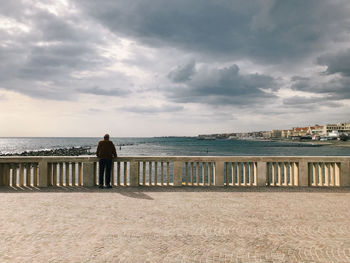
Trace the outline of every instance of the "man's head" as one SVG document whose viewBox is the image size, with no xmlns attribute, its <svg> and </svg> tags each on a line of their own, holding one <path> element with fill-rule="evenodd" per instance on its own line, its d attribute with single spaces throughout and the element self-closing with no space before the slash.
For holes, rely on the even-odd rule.
<svg viewBox="0 0 350 263">
<path fill-rule="evenodd" d="M 105 134 L 104 136 L 104 140 L 109 140 L 109 134 Z"/>
</svg>

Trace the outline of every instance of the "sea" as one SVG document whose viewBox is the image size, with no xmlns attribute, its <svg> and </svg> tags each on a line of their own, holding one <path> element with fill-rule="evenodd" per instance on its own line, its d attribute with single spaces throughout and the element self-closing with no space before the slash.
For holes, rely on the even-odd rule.
<svg viewBox="0 0 350 263">
<path fill-rule="evenodd" d="M 124 138 L 111 138 L 117 148 L 118 156 L 350 156 L 350 147 L 342 147 L 330 145 L 321 145 L 299 142 L 245 140 L 227 140 L 223 139 L 209 140 L 201 140 L 196 137 L 160 137 L 138 138 Z M 25 151 L 54 150 L 53 149 L 77 147 L 88 147 L 93 154 L 95 152 L 98 141 L 102 139 L 97 137 L 0 137 L 0 154 L 13 153 L 21 153 Z"/>
</svg>

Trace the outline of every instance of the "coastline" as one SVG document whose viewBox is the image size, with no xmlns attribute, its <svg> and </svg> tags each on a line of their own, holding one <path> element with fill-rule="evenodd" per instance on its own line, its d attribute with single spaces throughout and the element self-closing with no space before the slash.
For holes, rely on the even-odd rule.
<svg viewBox="0 0 350 263">
<path fill-rule="evenodd" d="M 317 141 L 303 140 L 299 140 L 281 139 L 274 139 L 270 141 L 293 143 L 299 143 L 312 145 L 325 146 L 345 147 L 350 147 L 350 141 L 340 141 L 336 140 L 322 141 Z"/>
</svg>

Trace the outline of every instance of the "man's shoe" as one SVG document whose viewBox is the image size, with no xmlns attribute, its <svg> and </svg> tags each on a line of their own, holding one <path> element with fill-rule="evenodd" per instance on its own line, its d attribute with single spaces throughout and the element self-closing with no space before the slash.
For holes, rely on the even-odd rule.
<svg viewBox="0 0 350 263">
<path fill-rule="evenodd" d="M 99 185 L 98 188 L 102 189 L 105 188 L 101 185 Z"/>
<path fill-rule="evenodd" d="M 109 189 L 113 187 L 111 185 L 107 185 L 106 188 Z"/>
</svg>

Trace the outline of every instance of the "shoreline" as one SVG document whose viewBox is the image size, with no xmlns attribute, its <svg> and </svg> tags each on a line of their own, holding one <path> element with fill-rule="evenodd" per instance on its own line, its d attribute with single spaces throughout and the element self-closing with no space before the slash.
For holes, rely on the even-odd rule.
<svg viewBox="0 0 350 263">
<path fill-rule="evenodd" d="M 298 140 L 280 139 L 273 139 L 272 141 L 280 142 L 295 143 L 300 143 L 312 145 L 324 146 L 328 146 L 345 147 L 350 147 L 350 141 L 340 141 L 336 140 L 324 141 L 316 141 Z"/>
</svg>

